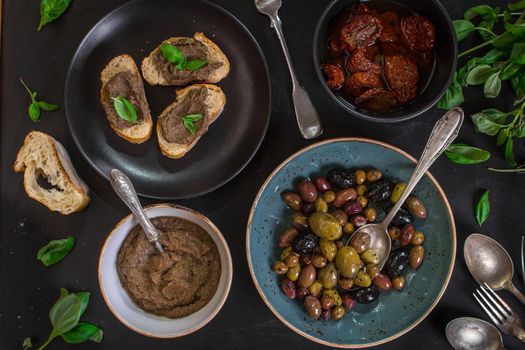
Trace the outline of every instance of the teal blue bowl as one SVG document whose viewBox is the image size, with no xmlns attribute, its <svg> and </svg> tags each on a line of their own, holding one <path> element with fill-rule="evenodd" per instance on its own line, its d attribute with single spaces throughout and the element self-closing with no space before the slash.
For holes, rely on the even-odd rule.
<svg viewBox="0 0 525 350">
<path fill-rule="evenodd" d="M 263 300 L 274 314 L 292 330 L 313 341 L 326 345 L 345 348 L 359 348 L 379 345 L 392 340 L 410 331 L 430 313 L 442 296 L 449 282 L 453 269 L 456 250 L 456 233 L 453 215 L 445 194 L 433 176 L 428 172 L 413 192 L 424 201 L 428 211 L 427 220 L 415 222 L 416 228 L 425 233 L 425 260 L 417 272 L 409 271 L 406 276 L 406 287 L 400 292 L 383 292 L 375 303 L 368 305 L 359 305 L 338 321 L 314 321 L 306 315 L 304 307 L 298 301 L 288 299 L 280 289 L 280 277 L 272 271 L 272 264 L 279 258 L 280 250 L 277 244 L 280 234 L 290 226 L 291 212 L 279 197 L 282 190 L 293 189 L 297 180 L 325 175 L 329 168 L 336 166 L 348 168 L 376 168 L 382 170 L 386 178 L 407 181 L 414 169 L 415 159 L 403 151 L 382 142 L 358 138 L 341 138 L 324 141 L 307 147 L 294 154 L 275 169 L 262 186 L 253 204 L 248 222 L 246 244 L 249 268 L 256 287 Z"/>
</svg>

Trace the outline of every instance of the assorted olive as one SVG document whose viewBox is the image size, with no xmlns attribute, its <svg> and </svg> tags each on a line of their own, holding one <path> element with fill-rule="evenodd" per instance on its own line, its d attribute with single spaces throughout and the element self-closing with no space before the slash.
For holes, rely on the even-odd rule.
<svg viewBox="0 0 525 350">
<path fill-rule="evenodd" d="M 287 297 L 301 301 L 311 319 L 339 320 L 357 304 L 368 304 L 374 302 L 382 292 L 403 290 L 407 282 L 404 275 L 408 267 L 416 271 L 421 265 L 425 257 L 424 233 L 414 228 L 414 221 L 427 218 L 427 210 L 421 200 L 415 196 L 409 196 L 394 219 L 388 230 L 393 248 L 383 269 L 379 268 L 380 256 L 371 246 L 371 237 L 364 232 L 353 233 L 361 226 L 380 220 L 386 210 L 400 199 L 407 184 L 385 179 L 381 171 L 376 169 L 358 169 L 353 171 L 341 168 L 329 169 L 326 177 L 319 177 L 314 180 L 303 179 L 297 183 L 296 191 L 286 191 L 281 194 L 282 199 L 293 212 L 291 216 L 291 227 L 280 235 L 278 245 L 281 250 L 280 258 L 273 263 L 272 269 L 277 275 L 282 275 L 281 288 Z"/>
</svg>

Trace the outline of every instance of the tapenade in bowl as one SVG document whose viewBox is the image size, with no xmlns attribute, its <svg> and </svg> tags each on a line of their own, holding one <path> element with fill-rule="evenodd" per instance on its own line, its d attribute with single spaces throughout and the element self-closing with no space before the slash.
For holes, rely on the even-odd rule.
<svg viewBox="0 0 525 350">
<path fill-rule="evenodd" d="M 437 103 L 448 87 L 455 71 L 457 56 L 457 43 L 450 17 L 439 0 L 420 1 L 416 0 L 373 0 L 367 1 L 345 0 L 334 0 L 323 12 L 318 22 L 314 38 L 314 60 L 318 77 L 331 98 L 347 111 L 354 115 L 368 120 L 382 122 L 395 122 L 409 119 L 422 113 Z"/>
<path fill-rule="evenodd" d="M 218 228 L 208 219 L 199 213 L 183 207 L 166 204 L 159 204 L 145 208 L 147 215 L 161 233 L 160 240 L 164 250 L 163 254 L 157 252 L 153 244 L 149 242 L 134 218 L 130 215 L 121 220 L 109 235 L 102 249 L 99 262 L 99 283 L 104 300 L 114 315 L 129 328 L 140 334 L 160 338 L 173 338 L 190 334 L 207 324 L 220 310 L 228 295 L 232 279 L 232 262 L 228 246 Z"/>
</svg>

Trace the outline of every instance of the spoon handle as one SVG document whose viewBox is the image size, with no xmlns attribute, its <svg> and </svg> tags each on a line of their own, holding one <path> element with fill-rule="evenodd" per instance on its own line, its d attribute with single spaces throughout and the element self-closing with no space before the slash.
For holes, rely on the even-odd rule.
<svg viewBox="0 0 525 350">
<path fill-rule="evenodd" d="M 404 191 L 399 199 L 392 208 L 384 219 L 382 224 L 386 229 L 400 208 L 419 181 L 430 167 L 441 154 L 452 142 L 457 136 L 463 121 L 464 114 L 461 108 L 456 107 L 446 112 L 444 116 L 439 119 L 435 125 L 431 133 L 424 150 Z"/>
<path fill-rule="evenodd" d="M 159 241 L 159 234 L 156 228 L 150 221 L 141 205 L 133 185 L 128 177 L 121 171 L 117 169 L 112 169 L 110 173 L 110 181 L 111 185 L 117 194 L 129 208 L 143 229 L 149 241 L 154 243 L 159 252 L 163 253 L 162 247 Z"/>
<path fill-rule="evenodd" d="M 525 305 L 525 297 L 515 286 L 512 282 L 510 282 L 505 286 L 505 290 L 506 289 L 511 293 L 524 305 Z"/>
</svg>

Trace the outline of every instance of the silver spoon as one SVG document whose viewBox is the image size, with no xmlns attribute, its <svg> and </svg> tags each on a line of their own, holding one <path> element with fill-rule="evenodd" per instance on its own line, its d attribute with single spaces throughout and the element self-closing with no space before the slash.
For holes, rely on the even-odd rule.
<svg viewBox="0 0 525 350">
<path fill-rule="evenodd" d="M 446 327 L 446 335 L 447 339 L 454 349 L 459 350 L 505 350 L 501 335 L 497 328 L 491 324 L 483 320 L 470 317 L 463 317 L 450 321 Z"/>
<path fill-rule="evenodd" d="M 149 241 L 153 243 L 159 252 L 163 254 L 163 249 L 159 239 L 159 232 L 151 222 L 147 216 L 139 200 L 133 185 L 128 177 L 121 171 L 117 169 L 112 169 L 110 173 L 110 183 L 116 193 L 129 208 L 141 226 Z"/>
<path fill-rule="evenodd" d="M 391 240 L 388 234 L 388 226 L 400 208 L 414 188 L 429 168 L 439 156 L 452 142 L 458 134 L 463 121 L 464 116 L 463 111 L 459 108 L 453 108 L 445 113 L 445 115 L 438 120 L 433 129 L 421 156 L 410 179 L 407 184 L 406 188 L 399 199 L 391 209 L 381 223 L 375 224 L 368 224 L 361 227 L 353 233 L 348 242 L 356 235 L 362 233 L 366 233 L 371 237 L 371 242 L 369 248 L 375 251 L 379 256 L 379 269 L 382 269 L 388 258 L 391 250 Z"/>
<path fill-rule="evenodd" d="M 504 289 L 511 293 L 525 305 L 525 297 L 515 286 L 512 281 L 514 273 L 514 266 L 511 258 L 505 249 L 497 242 L 491 238 L 485 235 L 477 233 L 472 233 L 466 240 L 464 246 L 464 256 L 466 264 L 471 274 L 477 282 L 481 285 L 485 282 L 491 288 L 496 291 Z"/>
<path fill-rule="evenodd" d="M 278 11 L 282 5 L 282 0 L 254 0 L 257 10 L 263 14 L 267 15 L 271 21 L 271 25 L 276 31 L 279 40 L 285 55 L 292 81 L 292 95 L 297 122 L 302 136 L 306 139 L 312 139 L 321 135 L 323 131 L 321 123 L 317 112 L 307 92 L 300 84 L 298 80 L 294 69 L 281 26 L 281 21 L 278 15 Z"/>
</svg>

